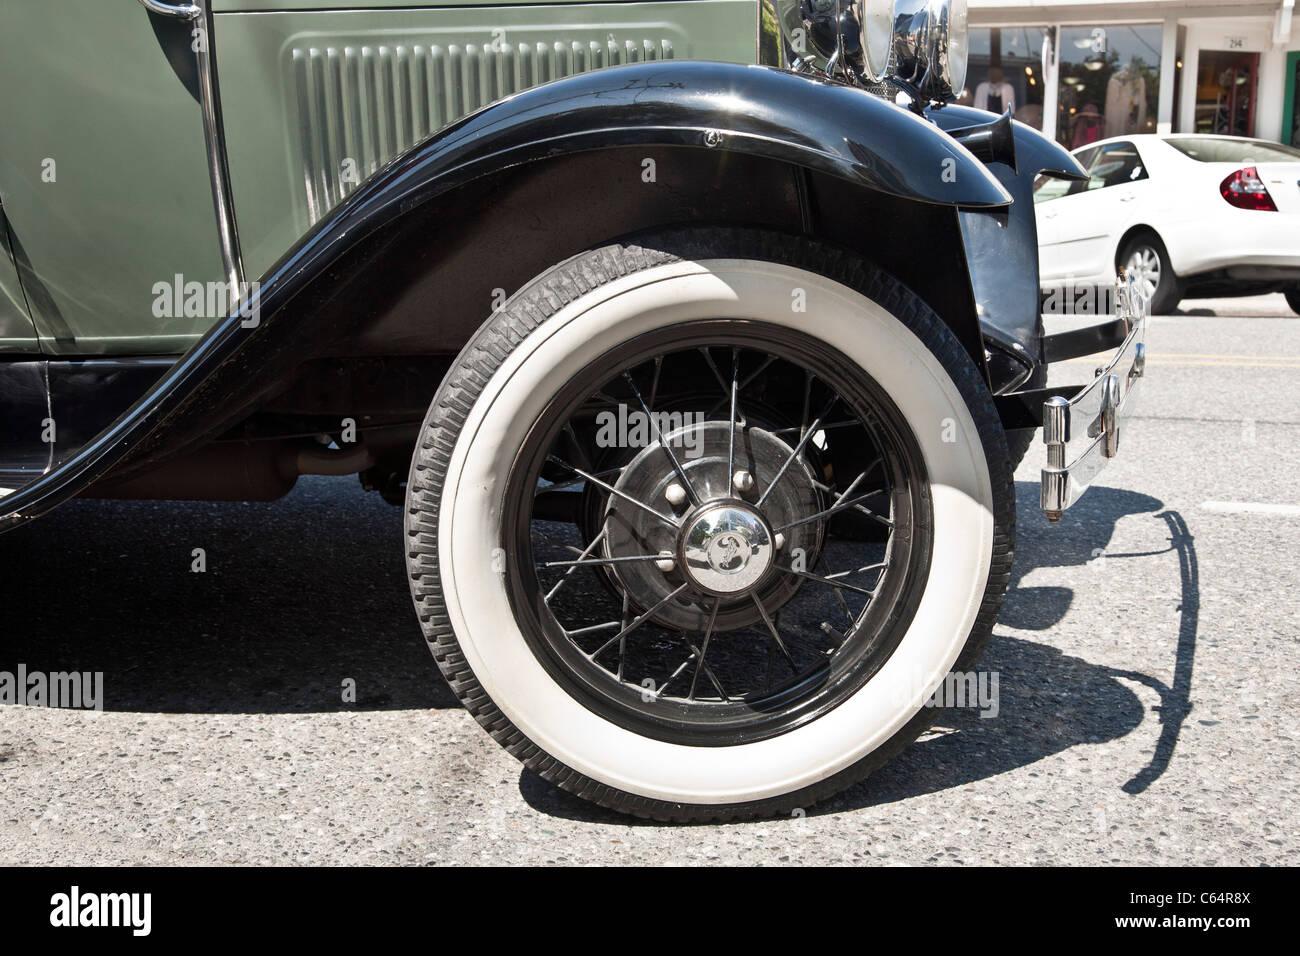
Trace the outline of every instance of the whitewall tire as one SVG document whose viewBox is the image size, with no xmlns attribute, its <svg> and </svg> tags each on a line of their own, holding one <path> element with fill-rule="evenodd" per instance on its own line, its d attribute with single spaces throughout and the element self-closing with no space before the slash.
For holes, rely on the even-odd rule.
<svg viewBox="0 0 1300 956">
<path fill-rule="evenodd" d="M 492 316 L 458 358 L 430 408 L 408 484 L 407 531 L 412 590 L 426 637 L 442 670 L 470 711 L 504 745 L 551 782 L 616 809 L 664 819 L 720 819 L 788 811 L 849 785 L 914 739 L 936 714 L 924 704 L 948 672 L 970 663 L 988 637 L 1008 578 L 1013 532 L 1012 490 L 1005 442 L 986 387 L 956 338 L 922 300 L 890 277 L 843 253 L 800 240 L 738 229 L 677 234 L 592 250 L 539 276 Z M 577 484 L 598 502 L 599 533 L 577 536 L 558 560 L 539 561 L 528 516 L 512 525 L 520 501 L 538 486 L 563 505 L 580 472 L 576 410 L 531 473 L 524 454 L 561 405 L 565 388 L 603 368 L 611 377 L 597 394 L 623 388 L 634 411 L 654 387 L 662 397 L 675 366 L 679 408 L 712 408 L 724 422 L 656 434 L 652 450 L 626 450 L 604 474 L 618 493 L 591 479 Z M 762 376 L 785 374 L 795 383 L 799 367 L 854 430 L 880 418 L 872 476 L 898 475 L 874 500 L 860 496 L 871 476 L 852 486 L 831 430 L 796 445 L 809 424 L 779 428 L 785 380 L 768 384 Z M 535 567 L 564 572 L 603 555 L 608 564 L 581 569 L 604 583 L 563 613 L 623 596 L 623 615 L 583 645 L 541 595 L 553 586 Z M 828 558 L 834 548 L 874 548 L 886 558 L 871 588 L 828 573 L 793 576 L 788 540 L 796 537 Z M 665 656 L 663 692 L 628 693 L 624 657 L 633 632 L 588 657 L 605 635 L 621 633 L 641 615 L 662 632 L 652 654 Z M 701 486 L 742 536 L 711 540 L 704 559 L 674 549 L 670 519 L 709 530 L 699 499 L 672 505 L 683 484 Z M 833 598 L 845 611 L 839 626 L 821 625 L 841 642 L 816 647 L 793 604 Z M 613 522 L 639 527 L 631 538 L 660 541 L 666 572 L 615 553 Z M 767 588 L 749 595 L 712 556 L 737 542 Z M 745 495 L 709 480 L 735 466 L 739 440 L 761 486 Z M 857 546 L 837 515 L 874 512 L 885 543 Z M 790 668 L 789 686 L 750 719 L 744 702 L 772 697 L 772 656 Z M 774 632 L 761 692 L 749 647 Z M 764 509 L 797 507 L 808 485 L 812 518 L 771 517 Z M 897 601 L 874 619 L 877 636 L 859 634 L 873 618 L 868 591 Z M 727 402 L 728 354 L 736 368 L 734 390 L 750 375 L 744 397 Z M 887 410 L 852 415 L 868 398 L 875 395 Z M 628 351 L 656 341 L 669 359 Z M 692 436 L 706 449 L 699 463 L 688 458 Z M 753 512 L 755 531 L 733 524 Z M 776 467 L 788 447 L 797 463 Z M 727 685 L 754 689 L 742 700 Z M 716 664 L 705 670 L 712 638 Z"/>
</svg>

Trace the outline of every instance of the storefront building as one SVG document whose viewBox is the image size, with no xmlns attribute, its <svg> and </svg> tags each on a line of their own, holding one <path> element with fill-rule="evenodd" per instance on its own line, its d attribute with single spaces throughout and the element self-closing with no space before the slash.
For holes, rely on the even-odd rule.
<svg viewBox="0 0 1300 956">
<path fill-rule="evenodd" d="M 1300 146 L 1300 21 L 1292 25 L 1296 0 L 1101 0 L 1087 4 L 1064 0 L 969 0 L 971 56 L 963 101 L 1000 112 L 1009 107 L 1017 119 L 1042 130 L 1071 149 L 1110 136 L 1148 132 L 1194 132 L 1249 136 Z"/>
</svg>

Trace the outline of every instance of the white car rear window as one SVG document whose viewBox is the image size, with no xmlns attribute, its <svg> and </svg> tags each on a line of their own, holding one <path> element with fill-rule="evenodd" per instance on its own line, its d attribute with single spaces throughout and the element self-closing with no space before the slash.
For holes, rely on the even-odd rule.
<svg viewBox="0 0 1300 956">
<path fill-rule="evenodd" d="M 1243 163 L 1252 162 L 1300 162 L 1300 150 L 1292 147 L 1250 139 L 1219 137 L 1176 137 L 1165 139 L 1166 143 L 1192 159 L 1203 162 Z"/>
</svg>

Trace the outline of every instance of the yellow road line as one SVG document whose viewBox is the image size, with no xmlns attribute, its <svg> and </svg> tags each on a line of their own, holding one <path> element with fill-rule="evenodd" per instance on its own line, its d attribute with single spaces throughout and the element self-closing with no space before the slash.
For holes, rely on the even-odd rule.
<svg viewBox="0 0 1300 956">
<path fill-rule="evenodd" d="M 1146 364 L 1152 366 L 1220 367 L 1257 368 L 1287 368 L 1300 369 L 1300 359 L 1282 358 L 1278 360 L 1263 359 L 1248 361 L 1226 361 L 1194 359 L 1182 361 L 1163 355 L 1146 358 Z M 1074 364 L 1096 366 L 1105 364 L 1103 356 L 1092 360 L 1070 360 L 1066 362 L 1053 364 Z"/>
<path fill-rule="evenodd" d="M 1221 360 L 1228 359 L 1300 362 L 1300 356 L 1260 355 L 1237 355 L 1217 353 L 1173 353 L 1161 351 L 1157 355 L 1162 358 L 1193 359 L 1210 359 Z"/>
</svg>

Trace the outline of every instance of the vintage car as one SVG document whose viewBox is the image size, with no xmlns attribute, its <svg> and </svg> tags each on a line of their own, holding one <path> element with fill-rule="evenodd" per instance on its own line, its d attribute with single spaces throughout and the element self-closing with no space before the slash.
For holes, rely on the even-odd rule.
<svg viewBox="0 0 1300 956">
<path fill-rule="evenodd" d="M 0 10 L 0 202 L 0 530 L 32 522 L 71 497 L 276 500 L 302 475 L 352 475 L 405 511 L 405 551 L 417 618 L 438 666 L 476 721 L 545 780 L 608 807 L 663 820 L 723 819 L 794 811 L 859 780 L 930 726 L 950 675 L 969 672 L 989 636 L 1009 579 L 1015 535 L 1014 468 L 1042 426 L 1040 506 L 1057 519 L 1116 452 L 1129 392 L 1143 373 L 1143 301 L 1121 280 L 1116 313 L 1089 329 L 1043 335 L 1032 189 L 1036 176 L 1084 177 L 1069 154 L 1027 126 L 952 103 L 965 73 L 965 0 L 678 0 L 501 5 L 485 0 L 422 7 L 417 0 L 8 0 Z M 1112 350 L 1087 386 L 1046 387 L 1048 362 Z"/>
</svg>

